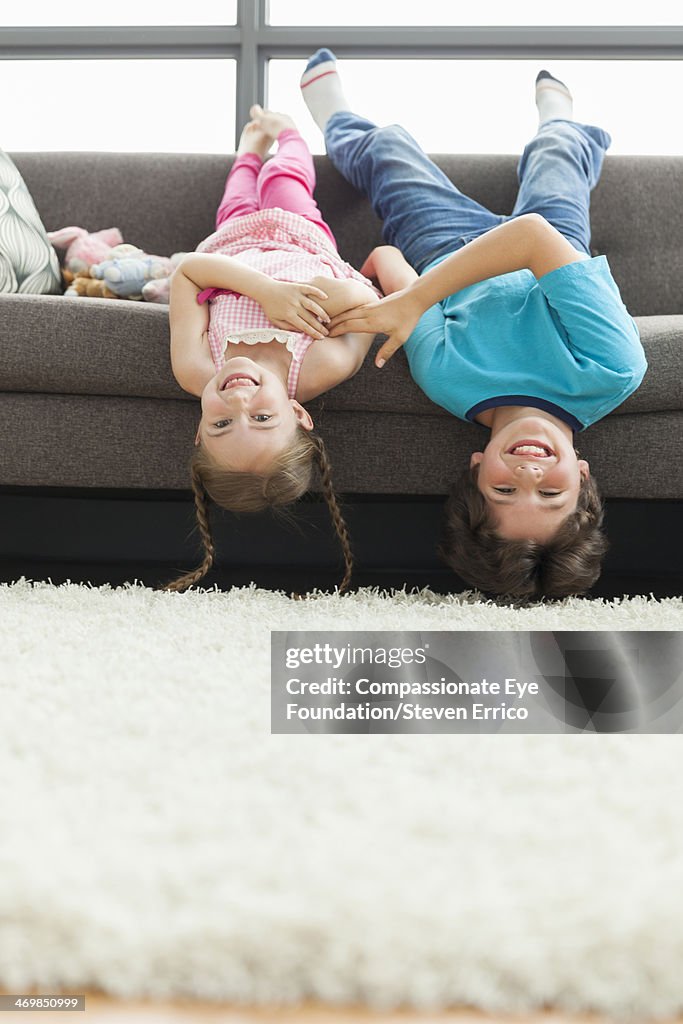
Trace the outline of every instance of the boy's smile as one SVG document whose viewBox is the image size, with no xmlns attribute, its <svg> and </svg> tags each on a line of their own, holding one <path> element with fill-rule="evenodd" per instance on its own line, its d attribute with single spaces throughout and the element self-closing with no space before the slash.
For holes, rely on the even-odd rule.
<svg viewBox="0 0 683 1024">
<path fill-rule="evenodd" d="M 572 429 L 556 418 L 535 409 L 516 407 L 505 407 L 496 409 L 491 438 L 484 452 L 474 452 L 469 465 L 478 467 L 477 485 L 488 503 L 498 534 L 507 539 L 528 539 L 547 544 L 566 517 L 575 510 L 582 478 L 589 476 L 588 462 L 578 459 L 574 450 Z"/>
</svg>

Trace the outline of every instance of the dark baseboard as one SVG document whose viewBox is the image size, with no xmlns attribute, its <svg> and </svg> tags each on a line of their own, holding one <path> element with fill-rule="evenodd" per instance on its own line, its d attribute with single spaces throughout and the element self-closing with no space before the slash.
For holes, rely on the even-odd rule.
<svg viewBox="0 0 683 1024">
<path fill-rule="evenodd" d="M 0 582 L 10 582 L 24 576 L 31 579 L 119 585 L 136 579 L 148 586 L 160 586 L 202 561 L 191 496 L 184 492 L 89 491 L 0 488 Z M 286 518 L 269 514 L 239 517 L 214 509 L 213 524 L 218 563 L 201 584 L 222 589 L 254 583 L 264 588 L 299 592 L 334 589 L 342 577 L 340 552 L 325 505 L 318 496 L 309 496 Z M 383 589 L 428 587 L 439 593 L 456 593 L 468 588 L 438 560 L 435 547 L 441 530 L 442 496 L 355 495 L 344 498 L 344 511 L 352 538 L 356 563 L 353 587 L 372 586 Z M 683 592 L 683 533 L 680 529 L 681 501 L 607 500 L 607 532 L 611 543 L 602 575 L 589 596 L 601 598 L 652 594 L 657 597 L 677 596 Z"/>
</svg>

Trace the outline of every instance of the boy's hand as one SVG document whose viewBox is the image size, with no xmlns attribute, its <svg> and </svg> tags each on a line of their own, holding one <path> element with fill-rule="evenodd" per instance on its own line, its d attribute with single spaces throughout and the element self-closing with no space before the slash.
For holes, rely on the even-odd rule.
<svg viewBox="0 0 683 1024">
<path fill-rule="evenodd" d="M 368 278 L 377 280 L 379 276 L 377 268 L 378 258 L 380 258 L 385 254 L 390 252 L 399 255 L 402 259 L 402 255 L 396 247 L 388 245 L 376 246 L 373 250 L 372 250 L 359 270 L 361 274 Z"/>
<path fill-rule="evenodd" d="M 408 339 L 424 310 L 409 289 L 403 289 L 373 303 L 367 303 L 339 314 L 330 321 L 330 336 L 334 337 L 347 332 L 385 334 L 389 337 L 380 348 L 375 358 L 375 365 L 381 368 Z"/>
<path fill-rule="evenodd" d="M 326 292 L 310 284 L 285 282 L 270 279 L 263 284 L 258 300 L 270 322 L 279 329 L 303 332 L 318 340 L 327 336 L 328 330 L 324 325 L 330 322 L 328 315 L 316 299 L 327 300 Z"/>
</svg>

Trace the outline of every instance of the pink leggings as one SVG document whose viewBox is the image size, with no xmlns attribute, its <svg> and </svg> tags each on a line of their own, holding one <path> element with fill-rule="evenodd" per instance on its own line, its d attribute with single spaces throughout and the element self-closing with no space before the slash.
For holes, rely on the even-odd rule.
<svg viewBox="0 0 683 1024">
<path fill-rule="evenodd" d="M 278 152 L 264 163 L 256 153 L 245 153 L 237 156 L 229 173 L 223 198 L 217 211 L 216 228 L 230 218 L 244 215 L 268 208 L 276 207 L 298 214 L 315 224 L 325 232 L 336 249 L 336 241 L 328 225 L 324 222 L 313 196 L 315 184 L 315 173 L 312 157 L 305 142 L 296 129 L 285 129 L 278 137 Z"/>
</svg>

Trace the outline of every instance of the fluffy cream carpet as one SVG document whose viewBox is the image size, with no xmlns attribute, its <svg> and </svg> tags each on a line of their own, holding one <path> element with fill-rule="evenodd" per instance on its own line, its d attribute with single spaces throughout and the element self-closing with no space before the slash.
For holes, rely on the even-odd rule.
<svg viewBox="0 0 683 1024">
<path fill-rule="evenodd" d="M 251 1003 L 292 1003 L 305 997 L 380 1007 L 472 1005 L 491 1011 L 527 1012 L 548 1002 L 562 1009 L 657 1015 L 683 1010 L 683 827 L 680 810 L 681 736 L 338 735 L 274 736 L 270 735 L 270 629 L 681 629 L 682 600 L 569 601 L 519 610 L 483 604 L 468 596 L 352 594 L 315 596 L 303 602 L 253 588 L 175 595 L 133 586 L 117 589 L 21 583 L 0 587 L 0 986 L 9 991 L 100 988 L 118 996 L 189 995 Z"/>
</svg>

